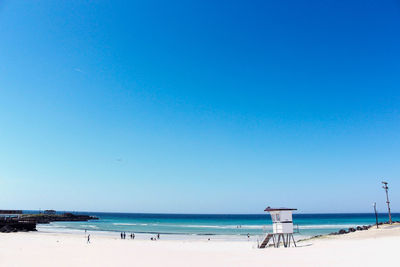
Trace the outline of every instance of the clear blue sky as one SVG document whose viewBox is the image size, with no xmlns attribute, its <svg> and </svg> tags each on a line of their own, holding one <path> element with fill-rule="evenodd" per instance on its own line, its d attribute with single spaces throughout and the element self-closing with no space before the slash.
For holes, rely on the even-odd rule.
<svg viewBox="0 0 400 267">
<path fill-rule="evenodd" d="M 266 205 L 296 207 L 301 212 L 370 212 L 375 200 L 380 211 L 385 211 L 385 196 L 380 184 L 382 177 L 389 181 L 393 210 L 400 211 L 400 3 L 396 1 L 297 1 L 68 1 L 0 1 L 0 208 L 147 212 L 230 213 L 261 213 Z"/>
</svg>

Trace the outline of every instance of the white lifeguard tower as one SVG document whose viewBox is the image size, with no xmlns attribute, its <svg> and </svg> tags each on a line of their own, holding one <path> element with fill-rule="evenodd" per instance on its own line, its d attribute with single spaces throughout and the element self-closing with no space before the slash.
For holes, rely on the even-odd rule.
<svg viewBox="0 0 400 267">
<path fill-rule="evenodd" d="M 259 248 L 265 248 L 268 244 L 272 238 L 275 247 L 279 247 L 281 240 L 281 238 L 285 248 L 286 247 L 290 247 L 292 238 L 295 248 L 296 244 L 293 235 L 294 231 L 292 215 L 292 212 L 298 209 L 286 208 L 275 208 L 267 207 L 264 211 L 268 212 L 270 213 L 273 225 L 273 232 L 266 235 L 264 239 Z"/>
</svg>

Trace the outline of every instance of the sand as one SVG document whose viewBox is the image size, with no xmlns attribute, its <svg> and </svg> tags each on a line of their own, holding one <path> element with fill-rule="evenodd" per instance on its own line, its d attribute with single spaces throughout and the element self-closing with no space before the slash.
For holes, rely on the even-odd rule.
<svg viewBox="0 0 400 267">
<path fill-rule="evenodd" d="M 0 266 L 191 266 L 332 266 L 383 266 L 387 264 L 393 266 L 400 266 L 400 224 L 379 229 L 373 229 L 337 236 L 327 236 L 299 242 L 297 248 L 278 248 L 256 249 L 256 242 L 249 242 L 206 240 L 162 240 L 157 241 L 143 240 L 121 240 L 117 237 L 92 234 L 91 243 L 87 244 L 84 234 L 62 234 L 37 232 L 0 234 Z"/>
</svg>

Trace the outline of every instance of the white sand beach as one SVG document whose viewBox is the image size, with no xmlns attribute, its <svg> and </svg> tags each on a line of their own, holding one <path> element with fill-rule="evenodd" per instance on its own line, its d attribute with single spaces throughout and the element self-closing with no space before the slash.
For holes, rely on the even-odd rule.
<svg viewBox="0 0 400 267">
<path fill-rule="evenodd" d="M 359 231 L 344 235 L 321 237 L 299 242 L 297 248 L 277 248 L 257 249 L 255 242 L 191 240 L 162 240 L 157 241 L 143 240 L 121 240 L 117 237 L 91 234 L 91 243 L 87 244 L 84 234 L 60 234 L 36 232 L 0 234 L 0 266 L 382 266 L 386 264 L 393 266 L 397 265 L 399 261 L 398 249 L 400 242 L 400 224 L 391 226 L 385 226 L 380 229 L 373 228 L 367 231 Z"/>
</svg>

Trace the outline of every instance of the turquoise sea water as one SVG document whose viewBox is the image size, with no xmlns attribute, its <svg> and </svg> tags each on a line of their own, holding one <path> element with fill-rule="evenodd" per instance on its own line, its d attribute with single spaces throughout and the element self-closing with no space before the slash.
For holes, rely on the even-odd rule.
<svg viewBox="0 0 400 267">
<path fill-rule="evenodd" d="M 98 231 L 118 234 L 119 232 L 151 234 L 159 233 L 163 235 L 220 236 L 245 236 L 249 233 L 252 237 L 262 235 L 271 230 L 271 220 L 269 214 L 243 215 L 232 215 L 182 214 L 148 214 L 126 213 L 114 213 L 86 212 L 82 214 L 87 214 L 99 217 L 99 220 L 95 220 L 87 222 L 56 222 L 46 225 L 40 225 L 39 230 L 52 231 Z M 299 232 L 297 237 L 308 237 L 321 234 L 325 234 L 355 226 L 375 224 L 375 214 L 347 214 L 294 214 L 293 219 L 295 225 L 298 225 Z M 388 221 L 387 214 L 379 214 L 379 222 Z M 392 214 L 393 220 L 400 220 L 400 213 Z"/>
</svg>

